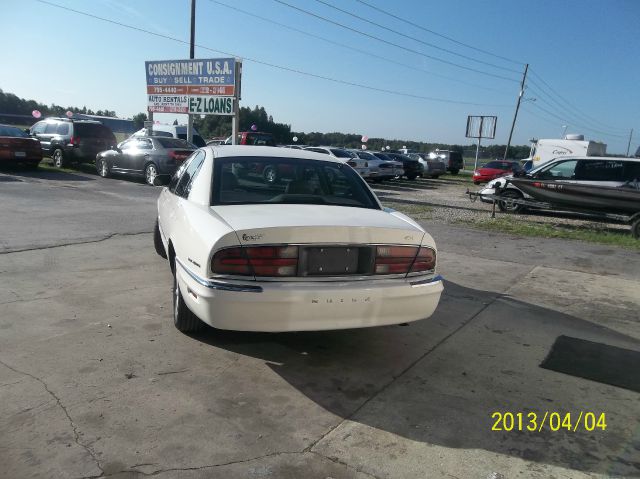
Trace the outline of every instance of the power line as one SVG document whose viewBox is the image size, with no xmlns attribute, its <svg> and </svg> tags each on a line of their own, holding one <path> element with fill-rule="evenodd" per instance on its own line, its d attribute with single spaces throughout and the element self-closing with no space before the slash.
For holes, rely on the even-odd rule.
<svg viewBox="0 0 640 479">
<path fill-rule="evenodd" d="M 552 97 L 541 91 L 535 90 L 529 87 L 529 91 L 537 98 L 535 99 L 544 103 L 560 115 L 564 115 L 564 121 L 568 123 L 572 123 L 578 126 L 582 126 L 581 123 L 584 123 L 592 127 L 595 127 L 603 132 L 613 135 L 616 135 L 620 132 L 613 131 L 603 128 L 596 124 L 576 115 L 568 110 L 556 100 Z M 545 99 L 546 95 L 555 105 Z"/>
<path fill-rule="evenodd" d="M 510 72 L 519 74 L 521 72 L 510 68 L 504 67 L 468 56 L 439 46 L 422 40 L 413 36 L 404 33 L 375 22 L 326 2 L 325 0 L 315 0 L 315 1 L 328 7 L 341 12 L 382 29 L 386 30 L 429 47 L 472 61 L 486 65 L 494 68 L 504 70 Z"/>
<path fill-rule="evenodd" d="M 507 77 L 487 72 L 470 67 L 465 66 L 446 60 L 426 54 L 421 52 L 375 36 L 348 26 L 311 12 L 290 4 L 282 0 L 272 0 L 275 2 L 295 10 L 323 21 L 340 27 L 366 37 L 397 48 L 446 64 L 469 71 L 496 78 L 517 83 L 520 81 Z"/>
<path fill-rule="evenodd" d="M 524 66 L 524 62 L 517 61 L 488 51 L 462 42 L 450 37 L 432 30 L 406 19 L 400 17 L 373 5 L 363 0 L 354 0 L 367 6 L 372 9 L 415 27 L 432 34 L 445 39 L 454 43 L 479 52 L 489 55 L 517 65 Z"/>
<path fill-rule="evenodd" d="M 542 90 L 546 90 L 552 94 L 547 93 L 550 97 L 554 95 L 562 101 L 566 105 L 562 108 L 569 108 L 573 110 L 582 116 L 591 119 L 592 123 L 603 125 L 599 120 L 594 119 L 576 107 L 574 106 L 555 90 L 539 75 L 534 71 L 532 71 L 534 77 L 540 80 L 541 83 L 546 86 L 539 84 L 533 79 L 533 83 L 538 86 Z M 618 128 L 606 126 L 614 130 L 623 131 L 623 128 Z"/>
<path fill-rule="evenodd" d="M 607 137 L 626 138 L 628 135 L 617 135 L 604 132 L 588 127 L 584 125 L 577 124 L 575 125 L 588 130 L 599 134 Z M 533 102 L 533 106 L 534 106 L 544 112 L 564 122 L 570 123 L 567 119 L 557 115 L 554 113 L 534 103 Z"/>
<path fill-rule="evenodd" d="M 344 44 L 291 26 L 256 14 L 227 4 L 216 0 L 209 0 L 209 2 L 222 6 L 234 11 L 242 13 L 246 15 L 278 26 L 298 33 L 309 37 L 321 40 L 325 42 L 375 58 L 419 72 L 445 79 L 476 88 L 502 93 L 504 93 L 503 89 L 492 88 L 476 84 L 420 68 L 416 67 L 412 65 L 396 61 L 396 60 Z"/>
<path fill-rule="evenodd" d="M 372 86 L 316 74 L 293 68 L 264 61 L 244 56 L 245 60 L 266 66 L 310 77 L 361 88 L 382 93 L 386 93 L 404 97 L 445 103 L 478 106 L 506 107 L 509 105 L 495 105 L 460 101 L 448 99 L 425 96 L 380 88 Z M 81 15 L 116 25 L 129 29 L 185 44 L 190 45 L 190 42 L 167 35 L 151 31 L 106 18 L 86 12 L 63 6 L 44 0 L 34 0 L 40 3 L 55 7 Z M 195 44 L 198 48 L 233 57 L 241 57 L 241 55 L 214 49 L 199 44 Z"/>
</svg>

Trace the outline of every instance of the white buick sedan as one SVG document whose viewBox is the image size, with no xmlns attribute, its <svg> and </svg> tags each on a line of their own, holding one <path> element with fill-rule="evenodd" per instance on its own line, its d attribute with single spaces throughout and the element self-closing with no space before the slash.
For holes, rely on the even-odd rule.
<svg viewBox="0 0 640 479">
<path fill-rule="evenodd" d="M 442 278 L 436 274 L 436 247 L 431 236 L 413 220 L 399 212 L 383 208 L 364 180 L 349 166 L 325 155 L 301 150 L 254 146 L 218 146 L 198 149 L 178 170 L 158 198 L 158 215 L 154 238 L 156 252 L 168 259 L 173 275 L 174 324 L 182 332 L 196 331 L 206 324 L 222 329 L 253 331 L 292 331 L 355 328 L 404 323 L 430 317 L 435 310 L 443 289 Z"/>
</svg>

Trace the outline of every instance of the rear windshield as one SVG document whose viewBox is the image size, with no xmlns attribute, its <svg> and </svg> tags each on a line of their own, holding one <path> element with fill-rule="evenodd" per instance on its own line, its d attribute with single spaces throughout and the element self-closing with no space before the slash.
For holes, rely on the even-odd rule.
<svg viewBox="0 0 640 479">
<path fill-rule="evenodd" d="M 379 209 L 374 196 L 357 173 L 350 167 L 341 163 L 295 158 L 238 157 L 217 159 L 215 163 L 213 186 L 212 205 L 253 204 L 311 204 L 344 206 Z"/>
<path fill-rule="evenodd" d="M 163 138 L 156 138 L 156 140 L 162 147 L 167 148 L 176 148 L 195 149 L 196 147 L 192 144 L 188 143 L 186 140 L 182 139 L 171 138 L 167 138 L 161 137 Z"/>
<path fill-rule="evenodd" d="M 512 168 L 514 166 L 512 165 L 513 164 L 496 161 L 492 161 L 487 163 L 484 165 L 484 168 L 490 168 L 495 169 L 508 170 Z"/>
<path fill-rule="evenodd" d="M 74 123 L 74 135 L 77 136 L 89 138 L 97 138 L 113 140 L 115 141 L 115 138 L 111 130 L 107 127 L 101 124 L 89 123 Z"/>
<path fill-rule="evenodd" d="M 246 144 L 249 145 L 275 146 L 276 146 L 275 140 L 271 134 L 251 133 L 246 134 Z"/>
<path fill-rule="evenodd" d="M 206 146 L 206 143 L 203 138 L 199 135 L 193 135 L 193 144 L 197 147 L 202 147 Z M 183 134 L 179 133 L 177 135 L 179 139 L 185 140 L 186 142 L 187 138 L 187 134 Z"/>
<path fill-rule="evenodd" d="M 348 152 L 344 150 L 340 149 L 332 149 L 330 150 L 333 154 L 333 155 L 339 158 L 352 158 L 352 155 Z"/>
<path fill-rule="evenodd" d="M 10 126 L 0 125 L 0 136 L 11 137 L 26 137 L 30 136 L 27 133 L 20 129 L 15 127 Z"/>
</svg>

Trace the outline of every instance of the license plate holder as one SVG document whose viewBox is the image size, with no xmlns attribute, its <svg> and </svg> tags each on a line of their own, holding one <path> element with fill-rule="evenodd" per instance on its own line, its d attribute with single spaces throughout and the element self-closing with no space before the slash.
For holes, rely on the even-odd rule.
<svg viewBox="0 0 640 479">
<path fill-rule="evenodd" d="M 359 248 L 355 247 L 307 247 L 304 251 L 306 258 L 305 276 L 319 276 L 342 275 L 357 274 L 358 268 Z"/>
</svg>

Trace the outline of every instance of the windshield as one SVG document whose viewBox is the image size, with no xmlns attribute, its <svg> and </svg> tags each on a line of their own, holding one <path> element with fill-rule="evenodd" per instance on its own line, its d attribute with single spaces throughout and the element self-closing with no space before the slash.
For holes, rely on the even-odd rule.
<svg viewBox="0 0 640 479">
<path fill-rule="evenodd" d="M 225 158 L 216 160 L 213 183 L 213 195 L 212 205 L 251 204 L 315 204 L 380 209 L 375 198 L 358 174 L 351 168 L 341 163 L 292 158 L 239 157 L 241 158 Z"/>
<path fill-rule="evenodd" d="M 352 154 L 347 151 L 340 149 L 335 148 L 330 150 L 333 154 L 335 156 L 339 158 L 353 158 Z"/>
</svg>

